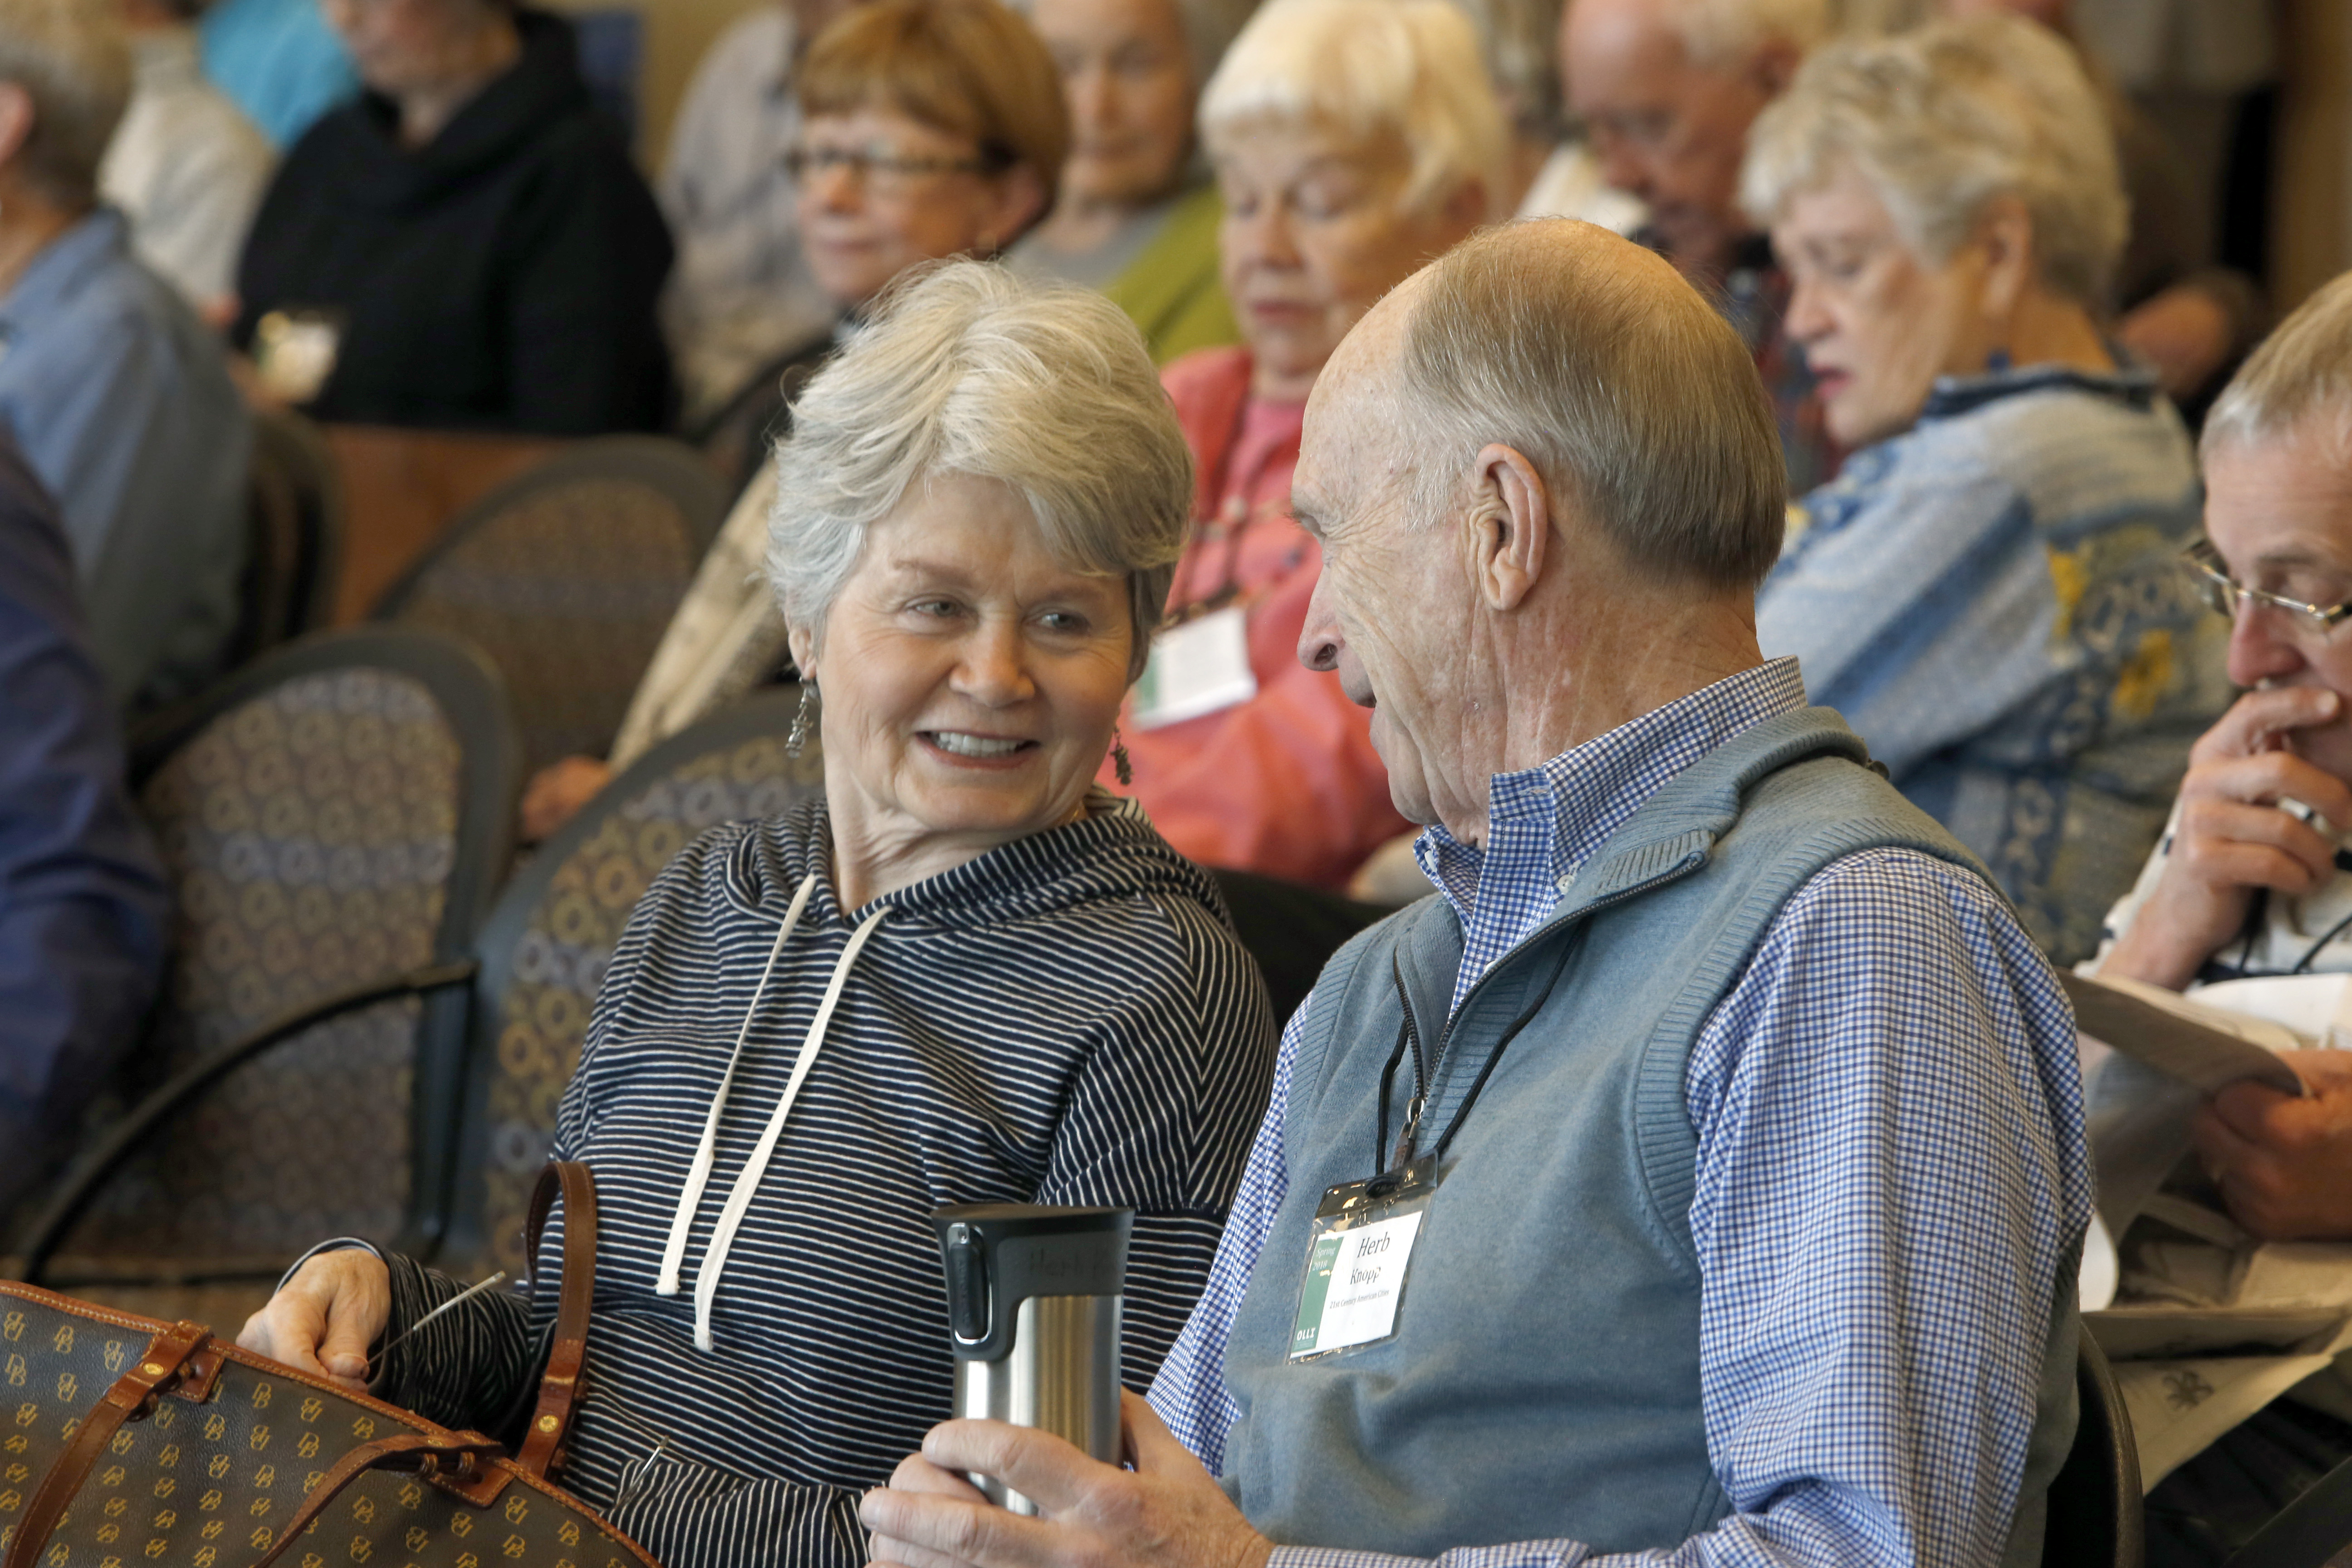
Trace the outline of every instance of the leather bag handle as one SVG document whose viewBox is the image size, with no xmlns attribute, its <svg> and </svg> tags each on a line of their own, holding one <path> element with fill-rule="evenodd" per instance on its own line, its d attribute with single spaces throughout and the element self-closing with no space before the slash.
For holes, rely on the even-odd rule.
<svg viewBox="0 0 2352 1568">
<path fill-rule="evenodd" d="M 528 1213 L 524 1239 L 527 1257 L 535 1269 L 543 1229 L 559 1189 L 565 1210 L 565 1237 L 554 1337 L 536 1405 L 515 1464 L 531 1478 L 545 1480 L 559 1465 L 578 1400 L 593 1292 L 597 1234 L 597 1204 L 593 1172 L 582 1162 L 551 1162 L 541 1171 Z"/>
<path fill-rule="evenodd" d="M 123 1373 L 80 1424 L 72 1441 L 44 1477 L 20 1519 L 5 1560 L 5 1568 L 30 1568 L 121 1426 L 146 1414 L 161 1388 L 181 1374 L 187 1363 L 211 1341 L 207 1328 L 184 1321 L 157 1334 L 137 1363 Z"/>
<path fill-rule="evenodd" d="M 352 1447 L 323 1476 L 267 1551 L 252 1563 L 252 1568 L 267 1568 L 283 1555 L 332 1501 L 359 1477 L 377 1468 L 397 1468 L 435 1472 L 443 1458 L 459 1458 L 461 1475 L 478 1458 L 485 1459 L 500 1452 L 500 1446 L 494 1440 L 475 1433 L 401 1432 Z"/>
</svg>

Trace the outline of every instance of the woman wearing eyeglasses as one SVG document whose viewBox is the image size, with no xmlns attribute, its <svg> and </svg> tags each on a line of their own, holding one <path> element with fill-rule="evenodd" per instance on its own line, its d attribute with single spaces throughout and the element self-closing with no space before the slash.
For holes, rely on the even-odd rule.
<svg viewBox="0 0 2352 1568">
<path fill-rule="evenodd" d="M 961 256 L 995 258 L 1052 207 L 1071 134 L 1054 59 L 1025 21 L 995 0 L 882 0 L 841 16 L 811 43 L 793 77 L 803 121 L 784 162 L 796 187 L 796 227 L 809 272 L 840 313 L 835 326 L 761 369 L 693 435 L 715 464 L 747 486 L 643 679 L 610 759 L 576 756 L 554 762 L 532 779 L 522 801 L 521 831 L 533 842 L 556 831 L 608 783 L 617 766 L 773 673 L 786 657 L 782 625 L 751 583 L 762 554 L 774 475 L 763 465 L 768 445 L 784 435 L 790 403 L 860 322 L 866 309 L 898 275 L 920 263 Z"/>
<path fill-rule="evenodd" d="M 1758 632 L 1768 654 L 1798 656 L 1812 700 L 1843 712 L 1906 795 L 1980 857 L 2039 942 L 2063 963 L 2093 952 L 2102 920 L 2158 835 L 2194 737 L 2227 702 L 2220 642 L 2175 563 L 2197 526 L 2197 477 L 2188 435 L 2148 372 L 2120 358 L 2101 333 L 2098 305 L 2124 240 L 2126 208 L 2105 121 L 2075 58 L 2054 37 L 2022 20 L 1986 17 L 1820 49 L 1751 131 L 1742 198 L 1771 238 L 1794 287 L 1785 322 L 1815 374 L 1831 435 L 1853 451 L 1838 479 L 1802 498 L 1804 522 L 1758 596 Z"/>
</svg>

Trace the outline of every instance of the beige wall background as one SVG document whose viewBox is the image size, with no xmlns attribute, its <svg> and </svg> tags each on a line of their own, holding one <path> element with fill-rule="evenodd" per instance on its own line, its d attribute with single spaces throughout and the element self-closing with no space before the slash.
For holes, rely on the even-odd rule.
<svg viewBox="0 0 2352 1568">
<path fill-rule="evenodd" d="M 696 67 L 707 48 L 730 22 L 770 0 L 635 0 L 626 6 L 643 16 L 646 31 L 644 100 L 646 116 L 640 156 L 648 168 L 657 167 L 667 141 L 669 128 Z M 553 9 L 573 11 L 613 8 L 616 0 L 541 0 Z"/>
</svg>

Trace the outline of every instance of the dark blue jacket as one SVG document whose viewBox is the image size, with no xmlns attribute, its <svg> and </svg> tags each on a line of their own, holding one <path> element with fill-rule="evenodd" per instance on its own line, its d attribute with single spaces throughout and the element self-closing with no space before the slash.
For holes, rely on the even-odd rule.
<svg viewBox="0 0 2352 1568">
<path fill-rule="evenodd" d="M 0 1211 L 46 1171 L 64 1148 L 78 1111 L 137 1038 L 163 969 L 168 900 L 155 847 L 131 805 L 114 709 L 91 649 L 64 533 L 53 504 L 13 443 L 0 436 Z"/>
</svg>

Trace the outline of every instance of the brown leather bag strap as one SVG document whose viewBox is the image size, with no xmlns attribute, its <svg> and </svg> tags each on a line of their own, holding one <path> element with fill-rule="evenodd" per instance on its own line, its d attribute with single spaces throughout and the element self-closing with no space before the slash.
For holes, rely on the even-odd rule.
<svg viewBox="0 0 2352 1568">
<path fill-rule="evenodd" d="M 80 1424 L 71 1443 L 44 1476 L 19 1521 L 5 1561 L 5 1568 L 29 1568 L 121 1427 L 147 1411 L 161 1386 L 171 1381 L 211 1339 L 207 1328 L 184 1321 L 156 1335 L 139 1362 L 122 1373 Z"/>
<path fill-rule="evenodd" d="M 432 1469 L 445 1458 L 457 1458 L 469 1466 L 477 1458 L 487 1458 L 500 1451 L 497 1442 L 479 1434 L 403 1431 L 352 1448 L 327 1472 L 251 1568 L 267 1568 L 283 1555 L 310 1525 L 345 1489 L 362 1475 L 376 1468 Z"/>
<path fill-rule="evenodd" d="M 530 1204 L 525 1229 L 525 1255 L 536 1268 L 541 1234 L 559 1186 L 565 1209 L 565 1237 L 557 1319 L 550 1357 L 530 1425 L 515 1463 L 528 1474 L 545 1480 L 560 1464 L 564 1442 L 578 1401 L 593 1291 L 597 1234 L 597 1209 L 593 1176 L 584 1162 L 552 1162 L 541 1172 Z"/>
</svg>

